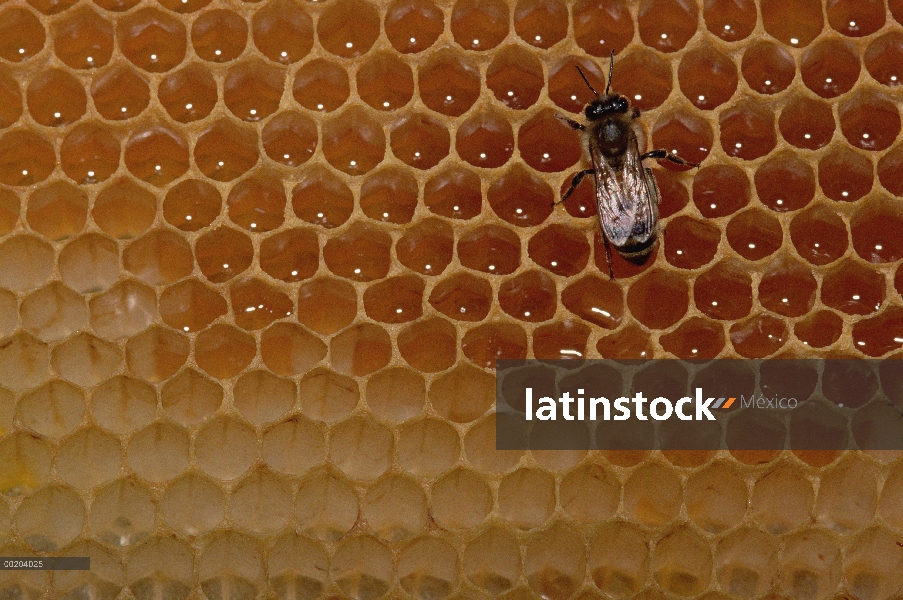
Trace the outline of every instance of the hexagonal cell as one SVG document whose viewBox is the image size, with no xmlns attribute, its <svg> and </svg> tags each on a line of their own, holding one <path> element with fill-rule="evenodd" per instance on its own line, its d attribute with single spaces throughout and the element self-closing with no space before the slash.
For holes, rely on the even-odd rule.
<svg viewBox="0 0 903 600">
<path fill-rule="evenodd" d="M 463 49 L 485 51 L 498 46 L 508 33 L 509 21 L 510 17 L 508 7 L 500 1 L 494 0 L 458 0 L 452 10 L 450 29 L 455 40 Z"/>
<path fill-rule="evenodd" d="M 149 327 L 157 318 L 157 301 L 155 293 L 151 288 L 130 279 L 116 284 L 109 290 L 91 299 L 89 304 L 92 328 L 98 335 L 106 339 L 115 340 L 133 336 Z"/>
<path fill-rule="evenodd" d="M 838 111 L 841 130 L 845 138 L 855 147 L 870 151 L 879 151 L 888 148 L 895 140 L 901 128 L 901 122 L 899 113 L 894 105 L 887 99 L 877 93 L 860 91 L 841 104 Z"/>
<path fill-rule="evenodd" d="M 649 542 L 645 534 L 635 525 L 622 521 L 606 522 L 594 536 L 590 544 L 588 563 L 591 577 L 600 590 L 614 598 L 626 597 L 638 591 L 648 577 L 649 563 Z"/>
<path fill-rule="evenodd" d="M 874 167 L 872 161 L 862 153 L 848 148 L 840 147 L 835 150 L 829 152 L 822 157 L 818 164 L 818 175 L 819 183 L 825 195 L 832 200 L 846 202 L 853 202 L 863 197 L 872 190 L 874 179 Z"/>
<path fill-rule="evenodd" d="M 341 106 L 347 101 L 350 94 L 350 86 L 347 71 L 339 65 L 323 59 L 315 59 L 306 63 L 297 71 L 293 85 L 292 91 L 294 99 L 305 109 L 332 112 Z"/>
<path fill-rule="evenodd" d="M 779 220 L 773 215 L 759 208 L 751 208 L 736 215 L 729 221 L 726 230 L 727 240 L 732 249 L 747 260 L 754 261 L 759 260 L 772 254 L 780 248 L 783 240 L 783 232 Z"/>
<path fill-rule="evenodd" d="M 195 258 L 201 271 L 207 279 L 214 283 L 220 283 L 225 282 L 248 269 L 251 265 L 254 253 L 253 247 L 250 237 L 240 231 L 227 227 L 220 227 L 204 234 L 198 238 L 195 244 Z"/>
<path fill-rule="evenodd" d="M 63 283 L 81 294 L 105 290 L 115 283 L 119 276 L 119 250 L 114 242 L 98 234 L 84 234 L 71 241 L 63 248 L 57 261 Z M 38 250 L 30 250 L 31 256 L 42 256 Z M 5 287 L 16 288 L 7 284 Z M 0 246 L 1 253 L 4 246 Z"/>
<path fill-rule="evenodd" d="M 392 354 L 392 346 L 390 336 L 383 327 L 372 323 L 363 323 L 346 329 L 330 341 L 330 362 L 333 368 L 338 372 L 354 376 L 363 376 L 379 370 L 390 362 Z"/>
<path fill-rule="evenodd" d="M 679 216 L 669 222 L 665 242 L 664 251 L 666 259 L 673 266 L 686 269 L 696 269 L 709 263 L 714 259 L 721 238 L 721 234 L 718 228 L 708 222 L 695 219 L 685 216 Z M 717 206 L 714 202 L 711 206 Z"/>
<path fill-rule="evenodd" d="M 137 178 L 158 187 L 163 187 L 185 174 L 189 167 L 189 156 L 188 145 L 179 134 L 163 126 L 151 125 L 135 132 L 125 144 L 124 159 L 126 168 Z"/>
<path fill-rule="evenodd" d="M 21 235 L 8 238 L 0 245 L 0 284 L 5 288 L 16 291 L 24 291 L 36 288 L 44 284 L 48 279 L 53 262 L 53 249 L 45 242 L 34 236 L 26 235 Z"/>
<path fill-rule="evenodd" d="M 122 64 L 113 66 L 98 73 L 94 78 L 90 89 L 91 95 L 95 108 L 104 118 L 115 121 L 131 119 L 137 116 L 146 109 L 150 101 L 150 91 L 148 81 L 128 65 Z"/>
<path fill-rule="evenodd" d="M 91 400 L 92 414 L 99 425 L 107 430 L 120 435 L 134 432 L 148 425 L 156 415 L 157 401 L 155 390 L 151 385 L 143 381 L 122 376 L 118 376 L 108 380 L 94 390 Z"/>
<path fill-rule="evenodd" d="M 0 39 L 4 40 L 0 46 L 0 57 L 11 62 L 19 62 L 29 59 L 43 49 L 46 39 L 46 32 L 39 19 L 28 8 L 7 6 L 0 14 Z"/>
<path fill-rule="evenodd" d="M 826 530 L 803 530 L 785 537 L 780 569 L 781 583 L 793 596 L 808 592 L 815 597 L 826 597 L 835 589 L 841 579 L 841 563 L 840 550 L 835 540 Z"/>
<path fill-rule="evenodd" d="M 763 22 L 766 32 L 784 44 L 793 47 L 804 47 L 809 45 L 821 32 L 824 25 L 824 20 L 821 4 L 813 0 L 795 0 L 791 2 L 780 2 L 773 0 L 765 0 L 761 6 Z"/>
<path fill-rule="evenodd" d="M 319 254 L 318 239 L 312 231 L 298 228 L 284 231 L 276 234 L 264 240 L 261 244 L 259 262 L 262 270 L 272 277 L 290 283 L 310 278 L 315 274 L 319 265 Z"/>
<path fill-rule="evenodd" d="M 457 357 L 458 336 L 454 326 L 444 319 L 437 317 L 416 322 L 407 326 L 399 333 L 397 338 L 398 350 L 406 362 L 414 368 L 427 373 L 434 373 L 445 370 L 454 365 Z"/>
<path fill-rule="evenodd" d="M 51 363 L 56 371 L 65 379 L 83 387 L 96 385 L 111 377 L 121 369 L 123 360 L 122 353 L 117 345 L 86 333 L 79 333 L 53 349 Z"/>
<path fill-rule="evenodd" d="M 498 301 L 503 311 L 517 319 L 529 322 L 539 322 L 549 320 L 554 314 L 557 307 L 557 290 L 554 282 L 550 277 L 539 271 L 527 271 L 504 282 L 500 287 L 498 293 Z"/>
<path fill-rule="evenodd" d="M 242 54 L 247 43 L 248 31 L 248 24 L 244 17 L 232 11 L 220 9 L 212 9 L 201 14 L 192 22 L 191 35 L 191 41 L 195 52 L 201 59 L 212 62 L 225 62 L 233 60 Z"/>
<path fill-rule="evenodd" d="M 420 98 L 427 107 L 434 111 L 447 116 L 459 116 L 468 111 L 480 95 L 480 74 L 478 68 L 456 52 L 445 51 L 430 57 L 429 61 L 418 69 L 418 86 Z"/>
<path fill-rule="evenodd" d="M 579 47 L 592 56 L 607 57 L 613 50 L 617 55 L 629 44 L 634 35 L 635 28 L 632 16 L 626 4 L 620 2 L 604 7 L 590 0 L 582 0 L 573 7 L 574 36 Z"/>
<path fill-rule="evenodd" d="M 624 485 L 624 499 L 625 507 L 632 521 L 649 526 L 660 526 L 670 521 L 676 516 L 683 499 L 680 483 L 674 473 L 667 467 L 652 463 L 641 467 L 631 475 Z"/>
<path fill-rule="evenodd" d="M 771 42 L 762 40 L 749 45 L 744 53 L 741 66 L 743 77 L 754 91 L 763 94 L 774 94 L 784 90 L 791 84 L 796 72 L 796 66 L 792 56 L 785 48 Z"/>
<path fill-rule="evenodd" d="M 680 320 L 687 311 L 689 300 L 689 289 L 686 283 L 676 275 L 665 271 L 655 270 L 646 274 L 629 288 L 627 295 L 627 304 L 631 313 L 635 318 L 648 327 L 656 329 L 666 329 Z M 655 298 L 669 297 L 671 301 L 665 307 Z"/>
<path fill-rule="evenodd" d="M 164 198 L 162 208 L 164 219 L 170 224 L 183 231 L 192 232 L 208 226 L 219 216 L 222 205 L 222 200 L 218 190 L 212 185 L 201 180 L 191 179 L 186 179 L 171 187 Z"/>
<path fill-rule="evenodd" d="M 161 294 L 159 302 L 159 309 L 162 321 L 171 327 L 188 332 L 203 330 L 214 321 L 227 313 L 228 309 L 225 299 L 218 293 L 206 285 L 194 279 L 190 279 L 178 283 L 168 288 Z"/>
<path fill-rule="evenodd" d="M 422 279 L 415 276 L 404 275 L 390 278 L 369 287 L 364 292 L 363 299 L 365 312 L 371 319 L 385 323 L 402 323 L 417 319 L 422 316 L 422 309 L 423 295 L 425 285 Z"/>
<path fill-rule="evenodd" d="M 517 46 L 507 46 L 493 53 L 493 59 L 487 70 L 486 84 L 497 100 L 507 107 L 516 110 L 524 110 L 534 105 L 537 101 L 543 86 L 543 73 L 541 65 L 538 59 L 528 51 Z"/>
<path fill-rule="evenodd" d="M 218 95 L 216 83 L 209 71 L 197 64 L 190 64 L 180 70 L 170 74 L 161 81 L 158 87 L 157 96 L 171 118 L 181 123 L 187 123 L 204 118 L 211 112 L 217 101 Z"/>
<path fill-rule="evenodd" d="M 700 163 L 708 156 L 713 144 L 713 132 L 707 121 L 691 113 L 677 111 L 657 120 L 652 129 L 652 146 L 656 148 L 664 148 L 692 163 Z M 673 170 L 678 169 L 685 169 L 685 167 L 677 167 L 665 162 L 666 167 Z"/>
<path fill-rule="evenodd" d="M 59 241 L 80 233 L 84 228 L 87 219 L 88 201 L 87 194 L 82 190 L 66 182 L 59 181 L 37 189 L 30 193 L 26 206 L 26 220 L 31 228 L 46 238 L 52 241 Z"/>
<path fill-rule="evenodd" d="M 903 74 L 900 70 L 900 66 L 903 61 L 903 37 L 897 32 L 889 32 L 870 43 L 865 52 L 863 58 L 866 69 L 873 78 L 883 85 L 893 87 L 903 82 Z"/>
<path fill-rule="evenodd" d="M 222 521 L 225 513 L 225 497 L 220 487 L 214 482 L 195 473 L 189 473 L 171 483 L 164 492 L 160 504 L 160 510 L 167 526 L 178 532 L 189 535 L 196 535 L 210 531 Z"/>
<path fill-rule="evenodd" d="M 728 57 L 709 46 L 703 46 L 687 52 L 682 56 L 678 72 L 678 78 L 682 92 L 686 98 L 698 108 L 705 110 L 711 110 L 728 101 L 737 89 L 738 77 L 736 66 Z"/>
<path fill-rule="evenodd" d="M 29 83 L 26 95 L 29 113 L 39 124 L 47 126 L 64 126 L 75 122 L 85 114 L 87 102 L 87 98 L 84 87 L 81 82 L 72 75 L 60 69 L 47 69 L 32 79 Z"/>
<path fill-rule="evenodd" d="M 328 471 L 320 470 L 307 477 L 301 484 L 296 497 L 295 512 L 304 533 L 320 539 L 334 541 L 346 534 L 354 525 L 358 517 L 358 500 L 354 490 L 345 480 Z"/>
<path fill-rule="evenodd" d="M 240 327 L 247 330 L 262 329 L 274 321 L 291 315 L 293 307 L 292 301 L 280 290 L 258 279 L 244 279 L 230 285 L 230 297 L 232 309 L 235 314 L 235 323 Z"/>
<path fill-rule="evenodd" d="M 794 333 L 804 344 L 816 348 L 823 348 L 831 345 L 839 339 L 843 328 L 843 319 L 831 311 L 824 310 L 815 312 L 795 324 Z"/>
<path fill-rule="evenodd" d="M 238 527 L 254 533 L 273 534 L 283 529 L 291 517 L 293 508 L 292 491 L 282 480 L 272 473 L 261 470 L 255 470 L 235 488 L 230 497 L 229 504 L 230 515 Z"/>
<path fill-rule="evenodd" d="M 880 309 L 885 299 L 885 282 L 881 274 L 868 268 L 853 260 L 847 259 L 833 268 L 824 275 L 821 291 L 822 302 L 827 306 L 848 314 L 857 314 L 861 315 L 870 314 Z"/>
<path fill-rule="evenodd" d="M 333 464 L 350 478 L 360 481 L 375 481 L 390 467 L 393 448 L 393 438 L 391 430 L 377 423 L 370 417 L 359 416 L 350 418 L 334 426 L 331 431 L 330 439 L 329 456 Z"/>
<path fill-rule="evenodd" d="M 331 424 L 345 417 L 357 406 L 360 399 L 360 393 L 355 380 L 326 369 L 320 368 L 309 372 L 301 381 L 299 385 L 300 404 L 302 413 L 318 420 Z"/>
<path fill-rule="evenodd" d="M 343 329 L 355 319 L 358 311 L 356 290 L 351 284 L 336 279 L 326 278 L 320 278 L 299 286 L 298 295 L 298 317 L 299 321 L 314 331 L 323 335 L 329 335 Z"/>
<path fill-rule="evenodd" d="M 106 65 L 110 60 L 114 45 L 113 24 L 108 20 L 87 7 L 83 7 L 67 14 L 54 25 L 54 52 L 60 60 L 73 69 L 91 69 Z"/>
<path fill-rule="evenodd" d="M 730 327 L 729 335 L 735 350 L 742 356 L 748 358 L 763 358 L 776 352 L 784 345 L 788 337 L 787 325 L 785 321 L 767 314 L 760 314 L 735 323 Z"/>
<path fill-rule="evenodd" d="M 778 126 L 784 139 L 794 146 L 805 149 L 814 150 L 828 145 L 833 138 L 836 126 L 831 106 L 827 102 L 802 96 L 793 97 L 783 108 L 778 120 Z"/>
<path fill-rule="evenodd" d="M 727 155 L 745 160 L 753 160 L 766 155 L 774 149 L 777 143 L 774 125 L 775 121 L 774 114 L 767 108 L 747 102 L 742 102 L 724 111 L 719 115 L 720 123 L 720 143 L 722 148 Z M 680 155 L 689 160 L 693 160 L 684 155 Z"/>
<path fill-rule="evenodd" d="M 161 390 L 161 404 L 168 417 L 183 426 L 192 426 L 203 422 L 210 418 L 222 404 L 223 396 L 223 390 L 221 385 L 192 369 L 186 369 L 165 383 Z"/>
<path fill-rule="evenodd" d="M 853 247 L 858 255 L 869 262 L 877 263 L 897 261 L 903 255 L 903 244 L 899 243 L 898 233 L 903 225 L 903 218 L 894 202 L 888 198 L 874 197 L 867 202 L 859 206 L 851 219 L 850 228 Z"/>
<path fill-rule="evenodd" d="M 426 386 L 423 375 L 416 371 L 402 367 L 394 367 L 380 372 L 369 379 L 367 384 L 365 397 L 367 405 L 377 418 L 393 422 L 401 422 L 421 414 L 425 402 L 426 392 Z"/>
<path fill-rule="evenodd" d="M 444 16 L 441 10 L 433 3 L 428 0 L 395 0 L 387 8 L 384 24 L 386 34 L 391 44 L 399 53 L 415 53 L 420 52 L 432 46 L 444 30 Z"/>
<path fill-rule="evenodd" d="M 375 534 L 386 541 L 393 542 L 411 538 L 425 530 L 427 522 L 427 505 L 426 496 L 420 483 L 412 478 L 401 475 L 387 475 L 369 487 L 361 505 L 361 515 Z"/>
<path fill-rule="evenodd" d="M 269 171 L 257 171 L 232 186 L 226 201 L 227 214 L 232 222 L 249 231 L 256 233 L 269 231 L 278 228 L 284 221 L 284 216 L 286 201 L 285 190 L 281 178 Z"/>
<path fill-rule="evenodd" d="M 581 155 L 579 139 L 575 131 L 560 121 L 552 110 L 546 109 L 533 116 L 518 129 L 518 146 L 523 160 L 532 168 L 542 172 L 556 172 L 564 170 L 576 164 Z"/>
<path fill-rule="evenodd" d="M 402 120 L 392 130 L 390 136 L 390 144 L 393 154 L 407 165 L 420 169 L 429 169 L 435 166 L 450 153 L 450 135 L 446 127 L 439 121 L 425 114 L 415 114 L 402 118 Z"/>
<path fill-rule="evenodd" d="M 302 327 L 288 323 L 278 323 L 267 329 L 261 337 L 260 350 L 264 363 L 268 369 L 280 375 L 287 376 L 302 374 L 308 371 L 325 357 L 327 348 L 323 342 L 309 333 Z"/>
<path fill-rule="evenodd" d="M 265 152 L 272 160 L 290 167 L 298 166 L 304 163 L 313 155 L 318 143 L 318 134 L 316 124 L 313 120 L 306 116 L 296 112 L 285 112 L 277 115 L 270 120 L 263 129 L 261 136 Z"/>
<path fill-rule="evenodd" d="M 525 546 L 524 571 L 532 591 L 541 596 L 550 597 L 566 597 L 575 593 L 584 575 L 586 568 L 586 550 L 584 541 L 577 530 L 559 521 L 547 530 L 533 534 Z"/>
<path fill-rule="evenodd" d="M 554 479 L 551 475 L 540 469 L 521 468 L 503 477 L 499 485 L 498 496 L 499 509 L 502 515 L 508 523 L 522 529 L 528 529 L 540 527 L 548 520 L 554 510 L 555 504 L 555 488 Z"/>
<path fill-rule="evenodd" d="M 791 239 L 798 253 L 810 263 L 820 265 L 831 263 L 845 254 L 849 244 L 846 224 L 835 211 L 822 204 L 815 204 L 794 217 L 790 225 Z"/>
<path fill-rule="evenodd" d="M 0 138 L 0 183 L 16 186 L 32 185 L 44 180 L 53 172 L 56 162 L 54 150 L 48 142 L 36 134 L 25 130 L 12 130 L 4 133 Z"/>
<path fill-rule="evenodd" d="M 371 281 L 383 278 L 387 275 L 390 265 L 390 252 L 392 241 L 388 234 L 369 224 L 355 223 L 341 235 L 330 238 L 323 247 L 323 257 L 327 267 L 336 275 L 355 281 Z"/>
<path fill-rule="evenodd" d="M 313 45 L 313 22 L 305 10 L 297 3 L 290 0 L 269 3 L 255 13 L 252 22 L 252 33 L 255 45 L 269 60 L 284 64 L 297 62 L 309 53 Z"/>
<path fill-rule="evenodd" d="M 164 381 L 176 373 L 187 360 L 189 352 L 189 342 L 187 337 L 160 326 L 154 326 L 129 339 L 126 346 L 126 357 L 129 370 L 145 380 L 155 383 Z"/>
<path fill-rule="evenodd" d="M 54 380 L 22 396 L 16 407 L 16 416 L 24 426 L 40 435 L 58 440 L 74 431 L 82 422 L 86 409 L 83 392 L 75 386 L 60 380 Z"/>
<path fill-rule="evenodd" d="M 243 421 L 230 417 L 216 417 L 201 428 L 194 442 L 195 458 L 200 469 L 212 477 L 220 480 L 229 481 L 239 478 L 250 468 L 257 459 L 259 448 L 256 435 L 253 429 Z M 229 452 L 221 451 L 228 446 Z"/>
<path fill-rule="evenodd" d="M 317 36 L 324 49 L 331 53 L 344 58 L 355 58 L 367 53 L 375 42 L 380 32 L 380 18 L 376 8 L 362 0 L 343 0 L 329 6 L 319 17 L 317 25 Z M 355 21 L 355 27 L 349 27 L 348 22 Z"/>
<path fill-rule="evenodd" d="M 131 437 L 127 450 L 127 459 L 130 467 L 138 475 L 152 482 L 161 483 L 174 479 L 185 471 L 189 463 L 189 436 L 187 431 L 181 427 L 166 421 L 161 421 L 152 424 L 136 433 Z"/>
<path fill-rule="evenodd" d="M 429 297 L 429 301 L 432 306 L 450 318 L 466 321 L 482 321 L 487 315 L 491 307 L 493 295 L 491 285 L 484 279 L 465 273 L 461 273 L 444 279 L 435 286 Z"/>
<path fill-rule="evenodd" d="M 384 160 L 386 141 L 383 127 L 369 115 L 357 107 L 351 107 L 323 123 L 323 152 L 326 159 L 333 167 L 350 175 L 360 175 L 370 171 L 380 164 Z"/>
<path fill-rule="evenodd" d="M 125 239 L 141 236 L 152 225 L 156 215 L 157 203 L 155 195 L 129 178 L 123 177 L 115 180 L 105 186 L 98 194 L 94 202 L 91 215 L 95 223 L 106 233 L 116 238 Z"/>
<path fill-rule="evenodd" d="M 256 354 L 256 342 L 252 336 L 232 326 L 223 324 L 216 324 L 196 336 L 194 350 L 195 360 L 199 367 L 213 377 L 220 379 L 227 379 L 235 376 L 242 372 L 251 362 Z"/>
<path fill-rule="evenodd" d="M 413 218 L 418 202 L 419 190 L 417 181 L 410 170 L 405 170 L 395 167 L 386 167 L 367 176 L 361 186 L 359 205 L 365 215 L 374 220 L 402 224 L 409 223 Z"/>
<path fill-rule="evenodd" d="M 96 123 L 87 123 L 70 130 L 64 139 L 60 148 L 60 165 L 67 176 L 81 185 L 96 183 L 108 179 L 118 168 L 120 161 L 120 141 L 105 128 Z"/>
<path fill-rule="evenodd" d="M 87 490 L 103 484 L 115 478 L 119 473 L 121 466 L 122 447 L 119 439 L 92 426 L 77 431 L 74 435 L 62 440 L 57 461 L 63 481 L 81 490 Z"/>
<path fill-rule="evenodd" d="M 120 49 L 127 59 L 140 69 L 153 73 L 166 72 L 179 65 L 185 57 L 187 46 L 187 33 L 184 25 L 180 20 L 154 8 L 144 8 L 125 17 L 117 23 L 117 35 Z"/>
<path fill-rule="evenodd" d="M 296 476 L 303 475 L 324 461 L 326 448 L 325 435 L 325 428 L 297 415 L 265 430 L 262 437 L 261 456 L 268 467 L 278 472 Z"/>
<path fill-rule="evenodd" d="M 228 109 L 236 116 L 246 121 L 254 122 L 266 118 L 278 110 L 285 83 L 285 74 L 282 68 L 258 61 L 244 61 L 230 68 L 225 78 L 223 98 Z"/>
<path fill-rule="evenodd" d="M 738 3 L 727 0 L 716 0 L 706 4 L 704 10 L 704 19 L 708 30 L 715 35 L 726 41 L 732 42 L 746 38 L 751 34 L 756 24 L 757 11 L 755 3 L 750 0 L 742 0 Z"/>
<path fill-rule="evenodd" d="M 198 167 L 204 175 L 217 181 L 230 181 L 242 175 L 257 163 L 259 157 L 256 131 L 241 126 L 230 120 L 222 119 L 213 123 L 198 135 L 194 150 L 194 158 Z"/>
<path fill-rule="evenodd" d="M 142 483 L 129 479 L 121 479 L 103 488 L 92 502 L 89 519 L 93 531 L 98 538 L 105 543 L 120 547 L 132 546 L 143 541 L 153 533 L 155 508 L 152 493 Z"/>
<path fill-rule="evenodd" d="M 420 600 L 425 600 L 438 594 L 442 597 L 451 593 L 458 586 L 460 566 L 457 552 L 453 546 L 446 541 L 435 538 L 422 538 L 415 541 L 405 548 L 399 557 L 398 574 L 401 585 L 407 592 Z"/>
<path fill-rule="evenodd" d="M 75 491 L 59 486 L 49 486 L 25 498 L 17 510 L 14 519 L 15 526 L 28 545 L 35 550 L 45 552 L 57 550 L 72 541 L 81 533 L 85 523 L 85 510 L 84 503 Z"/>
<path fill-rule="evenodd" d="M 190 246 L 183 238 L 168 230 L 154 230 L 129 244 L 123 253 L 123 267 L 148 284 L 156 286 L 173 283 L 191 274 L 193 270 L 193 259 Z"/>
<path fill-rule="evenodd" d="M 855 84 L 859 76 L 861 65 L 859 54 L 849 43 L 841 40 L 826 40 L 818 43 L 804 53 L 801 66 L 801 75 L 806 86 L 818 95 L 824 98 L 832 98 L 848 92 Z"/>
<path fill-rule="evenodd" d="M 758 288 L 758 298 L 763 307 L 778 314 L 793 317 L 805 315 L 811 310 L 815 300 L 817 284 L 810 267 L 801 262 L 786 259 L 777 261 L 768 267 L 761 279 Z"/>
<path fill-rule="evenodd" d="M 359 69 L 356 76 L 358 96 L 367 104 L 378 110 L 395 110 L 404 106 L 412 99 L 414 91 L 414 83 L 413 74 L 408 64 L 392 54 L 382 53 L 369 56 Z"/>
<path fill-rule="evenodd" d="M 739 472 L 727 463 L 714 463 L 694 474 L 687 480 L 685 500 L 688 516 L 704 530 L 713 533 L 719 533 L 731 528 L 743 519 L 748 503 L 746 485 Z"/>
<path fill-rule="evenodd" d="M 51 456 L 49 444 L 26 432 L 16 432 L 5 437 L 0 444 L 0 455 L 3 459 L 0 468 L 0 487 L 4 494 L 15 497 L 29 493 L 45 485 L 49 481 Z"/>
<path fill-rule="evenodd" d="M 521 227 L 530 227 L 544 222 L 553 211 L 554 194 L 546 182 L 519 164 L 515 164 L 490 186 L 487 193 L 487 198 L 490 206 L 497 215 L 509 223 Z M 570 164 L 577 162 L 575 158 Z"/>
<path fill-rule="evenodd" d="M 354 197 L 351 191 L 344 181 L 327 169 L 316 165 L 306 170 L 305 178 L 292 189 L 292 206 L 295 216 L 309 223 L 320 225 L 328 229 L 337 227 L 346 222 L 351 215 L 354 205 Z"/>
</svg>

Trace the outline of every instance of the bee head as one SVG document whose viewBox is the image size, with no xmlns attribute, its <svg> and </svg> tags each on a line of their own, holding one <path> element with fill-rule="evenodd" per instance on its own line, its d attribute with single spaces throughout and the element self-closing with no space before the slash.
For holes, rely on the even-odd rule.
<svg viewBox="0 0 903 600">
<path fill-rule="evenodd" d="M 589 102 L 584 111 L 585 117 L 590 121 L 594 121 L 602 118 L 607 115 L 619 113 L 623 114 L 627 112 L 629 108 L 629 104 L 626 98 L 620 95 L 611 95 Z"/>
</svg>

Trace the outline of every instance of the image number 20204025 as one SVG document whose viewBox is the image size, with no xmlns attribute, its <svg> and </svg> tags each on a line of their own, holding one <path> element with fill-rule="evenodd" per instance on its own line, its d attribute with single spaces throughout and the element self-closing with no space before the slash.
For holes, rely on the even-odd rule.
<svg viewBox="0 0 903 600">
<path fill-rule="evenodd" d="M 641 154 L 639 147 L 639 109 L 632 107 L 625 96 L 611 92 L 614 56 L 612 51 L 608 79 L 604 94 L 599 94 L 592 86 L 581 69 L 577 69 L 589 89 L 596 97 L 584 107 L 585 124 L 566 117 L 558 116 L 561 120 L 574 129 L 584 132 L 592 166 L 575 174 L 568 189 L 557 203 L 564 203 L 586 175 L 593 175 L 595 184 L 595 197 L 610 277 L 614 279 L 611 257 L 611 245 L 627 260 L 642 265 L 652 253 L 658 240 L 658 206 L 660 195 L 651 170 L 644 167 L 642 161 L 646 159 L 666 159 L 683 166 L 699 167 L 664 149 L 657 149 Z"/>
</svg>

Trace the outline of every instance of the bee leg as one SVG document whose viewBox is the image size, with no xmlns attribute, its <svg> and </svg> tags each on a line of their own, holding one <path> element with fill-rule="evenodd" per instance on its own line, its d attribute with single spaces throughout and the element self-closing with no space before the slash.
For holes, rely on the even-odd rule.
<svg viewBox="0 0 903 600">
<path fill-rule="evenodd" d="M 664 149 L 656 149 L 641 155 L 640 160 L 650 159 L 648 158 L 657 159 L 665 159 L 680 165 L 685 166 L 699 167 L 699 164 L 690 162 Z"/>
<path fill-rule="evenodd" d="M 570 188 L 564 193 L 559 201 L 553 202 L 553 206 L 565 202 L 574 191 L 585 176 L 595 173 L 593 169 L 587 169 L 582 171 L 577 172 L 572 179 Z"/>
<path fill-rule="evenodd" d="M 561 121 L 573 129 L 578 130 L 585 131 L 586 127 L 582 124 L 567 117 L 559 115 L 555 115 L 557 119 Z"/>
<path fill-rule="evenodd" d="M 601 235 L 605 246 L 607 263 L 609 270 L 610 279 L 614 280 L 613 270 L 612 265 L 612 256 L 611 247 L 609 242 L 603 231 Z"/>
</svg>

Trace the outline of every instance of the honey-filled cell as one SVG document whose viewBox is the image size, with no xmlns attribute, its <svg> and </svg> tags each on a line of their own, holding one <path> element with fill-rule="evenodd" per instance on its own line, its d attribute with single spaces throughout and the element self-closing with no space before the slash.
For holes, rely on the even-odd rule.
<svg viewBox="0 0 903 600">
<path fill-rule="evenodd" d="M 896 423 L 893 360 L 859 385 L 853 375 L 792 378 L 801 404 L 790 411 L 745 410 L 730 414 L 725 438 L 731 454 L 674 447 L 701 444 L 715 429 L 700 427 L 692 436 L 671 437 L 671 423 L 646 422 L 636 433 L 645 447 L 614 430 L 556 421 L 574 450 L 500 450 L 524 394 L 496 406 L 496 368 L 500 361 L 577 359 L 530 367 L 502 385 L 534 385 L 531 368 L 560 370 L 562 391 L 600 396 L 595 378 L 584 379 L 584 360 L 898 358 L 903 351 L 903 144 L 898 87 L 903 85 L 903 0 L 17 0 L 0 2 L 0 554 L 91 556 L 91 571 L 16 572 L 2 579 L 0 597 L 501 600 L 896 599 L 903 472 L 897 450 L 870 449 L 881 426 Z M 663 149 L 700 166 L 647 157 L 632 196 L 658 200 L 654 243 L 646 257 L 604 241 L 616 217 L 599 202 L 617 191 L 625 146 L 590 156 L 591 137 L 631 124 L 639 153 Z M 631 106 L 590 120 L 585 106 L 608 92 L 621 94 Z M 808 413 L 812 388 L 834 403 L 825 415 Z M 805 450 L 847 439 L 862 455 L 839 450 Z M 534 423 L 529 442 L 544 443 L 548 432 Z"/>
</svg>

